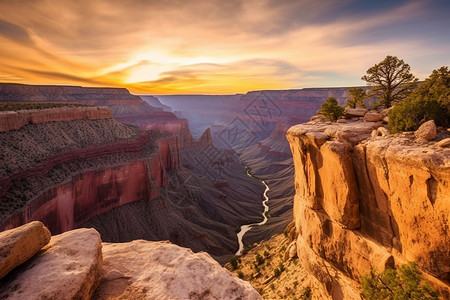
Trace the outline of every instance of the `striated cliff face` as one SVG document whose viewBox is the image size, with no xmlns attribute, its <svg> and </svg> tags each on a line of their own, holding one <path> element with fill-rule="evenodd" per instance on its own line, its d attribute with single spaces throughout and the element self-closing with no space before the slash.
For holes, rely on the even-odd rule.
<svg viewBox="0 0 450 300">
<path fill-rule="evenodd" d="M 150 105 L 139 97 L 131 94 L 125 88 L 91 88 L 75 86 L 26 85 L 18 84 L 0 83 L 0 102 L 48 102 L 75 103 L 99 106 L 106 106 L 110 108 L 115 119 L 128 124 L 133 124 L 145 130 L 158 130 L 176 133 L 188 127 L 187 120 L 178 118 L 171 112 L 164 111 L 162 108 L 154 107 Z"/>
<path fill-rule="evenodd" d="M 166 169 L 176 168 L 180 166 L 177 137 L 164 135 L 158 132 L 143 132 L 132 126 L 125 125 L 110 118 L 108 119 L 78 119 L 55 122 L 36 123 L 28 124 L 17 130 L 0 133 L 0 146 L 2 150 L 0 164 L 0 198 L 1 230 L 12 228 L 33 220 L 42 220 L 54 234 L 75 228 L 93 216 L 125 204 L 143 199 L 150 200 L 159 197 L 161 187 L 167 185 Z M 158 144 L 165 146 L 158 149 Z"/>
<path fill-rule="evenodd" d="M 18 129 L 27 124 L 37 124 L 49 122 L 80 120 L 87 120 L 112 119 L 112 112 L 110 108 L 106 107 L 64 107 L 59 108 L 36 110 L 24 110 L 0 112 L 0 132 L 4 132 Z"/>
<path fill-rule="evenodd" d="M 416 141 L 413 134 L 387 135 L 384 128 L 376 130 L 383 123 L 348 120 L 341 123 L 335 123 L 316 121 L 291 127 L 287 134 L 294 160 L 295 178 L 294 217 L 298 257 L 307 257 L 305 264 L 309 270 L 331 287 L 333 281 L 321 259 L 353 279 L 357 279 L 372 267 L 379 270 L 411 260 L 416 261 L 422 270 L 435 277 L 434 282 L 442 287 L 447 296 L 450 279 L 450 233 L 448 229 L 450 210 L 450 149 L 438 147 L 435 142 L 449 136 L 448 132 L 442 131 L 435 140 L 430 142 Z"/>
</svg>

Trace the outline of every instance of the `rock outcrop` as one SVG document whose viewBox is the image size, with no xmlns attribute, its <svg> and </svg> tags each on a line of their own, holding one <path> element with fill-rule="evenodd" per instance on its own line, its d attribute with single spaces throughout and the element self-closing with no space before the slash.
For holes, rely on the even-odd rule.
<svg viewBox="0 0 450 300">
<path fill-rule="evenodd" d="M 103 243 L 104 268 L 101 283 L 95 295 L 95 299 L 109 299 L 113 298 L 130 299 L 260 299 L 259 295 L 249 283 L 239 279 L 224 269 L 207 254 L 203 252 L 194 254 L 191 250 L 177 246 L 167 242 L 149 242 L 140 240 L 127 243 L 115 244 Z"/>
<path fill-rule="evenodd" d="M 260 299 L 259 295 L 249 283 L 235 277 L 204 252 L 195 254 L 191 250 L 174 245 L 168 242 L 151 242 L 140 240 L 120 244 L 102 243 L 98 232 L 93 229 L 76 229 L 52 237 L 48 245 L 39 247 L 37 254 L 32 257 L 28 257 L 24 263 L 13 270 L 7 270 L 0 264 L 0 271 L 6 275 L 2 280 L 0 287 L 0 299 L 157 299 Z M 31 244 L 42 235 L 36 229 L 48 231 L 41 222 L 33 222 L 22 227 L 6 231 L 0 236 L 0 244 L 10 243 L 12 237 L 28 235 Z M 20 245 L 24 246 L 23 241 L 19 241 Z"/>
<path fill-rule="evenodd" d="M 348 121 L 344 123 L 329 124 L 317 121 L 291 127 L 287 135 L 294 159 L 295 175 L 294 219 L 297 235 L 297 251 L 300 258 L 309 256 L 305 263 L 313 273 L 325 283 L 333 281 L 322 266 L 319 257 L 351 278 L 357 279 L 371 268 L 382 270 L 408 260 L 415 260 L 422 270 L 435 277 L 434 281 L 448 296 L 450 277 L 450 241 L 448 227 L 450 212 L 450 149 L 438 147 L 435 143 L 416 143 L 413 133 L 379 136 L 370 134 L 383 124 L 379 122 Z M 447 138 L 448 132 L 441 132 L 440 139 Z"/>
<path fill-rule="evenodd" d="M 435 138 L 436 136 L 436 126 L 434 120 L 430 120 L 422 124 L 414 133 L 415 137 L 419 139 L 430 140 Z"/>
<path fill-rule="evenodd" d="M 24 110 L 0 112 L 0 132 L 4 132 L 18 129 L 27 124 L 37 124 L 51 122 L 69 121 L 78 120 L 89 120 L 112 119 L 112 112 L 110 108 L 106 107 L 60 107 L 62 108 L 57 108 L 37 110 Z"/>
<path fill-rule="evenodd" d="M 0 280 L 13 269 L 26 261 L 43 248 L 50 240 L 51 235 L 48 229 L 40 222 L 35 221 L 21 226 L 13 230 L 0 232 Z"/>
<path fill-rule="evenodd" d="M 7 276 L 0 287 L 0 298 L 5 299 L 91 299 L 92 296 L 99 283 L 102 266 L 102 248 L 100 236 L 94 229 L 79 229 L 52 237 L 50 243 L 46 246 L 34 257 L 13 271 L 11 275 Z"/>
</svg>

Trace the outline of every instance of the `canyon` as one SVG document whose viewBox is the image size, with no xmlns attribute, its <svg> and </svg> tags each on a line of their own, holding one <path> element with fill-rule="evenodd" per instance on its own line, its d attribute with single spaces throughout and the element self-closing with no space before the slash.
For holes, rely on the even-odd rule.
<svg viewBox="0 0 450 300">
<path fill-rule="evenodd" d="M 43 221 L 54 235 L 82 226 L 93 226 L 99 230 L 104 241 L 113 242 L 125 242 L 141 238 L 149 240 L 169 240 L 197 251 L 207 251 L 217 259 L 225 263 L 238 248 L 235 232 L 244 222 L 258 220 L 258 212 L 262 207 L 259 196 L 253 192 L 265 190 L 261 184 L 245 176 L 245 169 L 235 156 L 213 146 L 209 129 L 196 141 L 192 138 L 186 120 L 180 119 L 171 113 L 155 108 L 123 89 L 98 89 L 70 87 L 12 85 L 2 84 L 1 100 L 21 102 L 48 100 L 52 102 L 86 105 L 101 104 L 107 106 L 95 107 L 67 107 L 37 110 L 22 110 L 0 113 L 1 128 L 0 139 L 2 154 L 0 170 L 1 218 L 0 227 L 4 230 L 35 220 Z M 217 159 L 207 158 L 208 153 Z"/>
<path fill-rule="evenodd" d="M 140 265 L 125 254 L 172 252 L 174 261 L 193 255 L 170 244 L 148 242 L 166 240 L 196 252 L 205 251 L 221 264 L 230 260 L 238 249 L 237 233 L 242 225 L 260 223 L 263 219 L 263 193 L 269 198 L 266 223 L 253 227 L 243 237 L 244 253 L 261 253 L 271 247 L 277 249 L 267 257 L 284 256 L 289 273 L 302 278 L 301 288 L 313 287 L 313 298 L 359 299 L 359 278 L 371 269 L 380 271 L 414 260 L 443 297 L 449 297 L 450 245 L 448 226 L 450 211 L 450 150 L 445 142 L 450 138 L 450 131 L 439 127 L 435 136 L 425 139 L 410 132 L 392 135 L 386 128 L 386 111 L 349 110 L 335 123 L 314 115 L 327 97 L 335 97 L 342 105 L 348 96 L 348 88 L 327 88 L 275 91 L 256 91 L 241 95 L 133 96 L 126 89 L 0 84 L 0 102 L 42 102 L 71 103 L 70 107 L 0 112 L 0 232 L 37 220 L 42 222 L 53 236 L 96 228 L 88 234 L 95 235 L 103 248 L 103 259 L 107 261 L 98 291 L 98 299 L 109 298 L 108 293 L 143 297 L 151 286 L 138 279 L 151 273 L 132 273 L 126 263 Z M 277 279 L 257 272 L 243 279 L 258 281 L 266 296 L 278 294 L 265 283 L 273 281 L 291 291 L 297 277 L 288 278 L 287 271 Z M 197 257 L 208 262 L 201 270 L 213 268 L 205 253 Z M 145 266 L 159 270 L 147 260 Z M 246 176 L 246 166 L 255 178 Z M 194 291 L 193 299 L 205 291 Z M 273 272 L 274 264 L 267 269 Z"/>
</svg>

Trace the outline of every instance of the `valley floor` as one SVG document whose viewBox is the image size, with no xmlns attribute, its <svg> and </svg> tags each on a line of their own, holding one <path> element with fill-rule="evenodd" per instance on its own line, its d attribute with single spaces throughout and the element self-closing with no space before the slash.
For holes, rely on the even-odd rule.
<svg viewBox="0 0 450 300">
<path fill-rule="evenodd" d="M 238 277 L 250 282 L 257 291 L 262 295 L 263 299 L 331 299 L 322 285 L 316 278 L 308 274 L 308 273 L 299 262 L 298 257 L 289 258 L 289 247 L 290 243 L 288 237 L 283 234 L 278 234 L 269 239 L 258 244 L 241 257 L 234 257 L 235 262 L 234 267 L 232 262 L 226 264 L 225 267 Z"/>
</svg>

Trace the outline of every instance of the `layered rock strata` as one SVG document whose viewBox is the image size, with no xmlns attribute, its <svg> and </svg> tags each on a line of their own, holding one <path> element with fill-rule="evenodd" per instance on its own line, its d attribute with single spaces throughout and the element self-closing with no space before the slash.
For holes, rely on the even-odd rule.
<svg viewBox="0 0 450 300">
<path fill-rule="evenodd" d="M 76 86 L 27 85 L 19 84 L 0 83 L 0 102 L 42 102 L 75 103 L 87 105 L 106 106 L 111 109 L 115 119 L 128 124 L 133 124 L 145 130 L 158 130 L 176 133 L 188 127 L 187 120 L 181 119 L 177 117 L 171 112 L 164 111 L 162 108 L 153 107 L 139 97 L 131 94 L 125 88 L 91 88 Z"/>
<path fill-rule="evenodd" d="M 64 107 L 59 108 L 36 110 L 24 110 L 0 112 L 0 132 L 5 132 L 13 130 L 17 130 L 27 124 L 37 124 L 49 122 L 69 121 L 78 120 L 89 120 L 112 119 L 112 112 L 110 108 L 106 107 Z"/>
<path fill-rule="evenodd" d="M 161 187 L 167 184 L 166 169 L 180 167 L 179 143 L 176 136 L 170 136 L 157 132 L 143 132 L 135 127 L 122 124 L 112 119 L 89 120 L 91 119 L 31 124 L 26 125 L 17 130 L 0 133 L 0 144 L 2 149 L 0 165 L 1 230 L 15 227 L 33 220 L 42 220 L 54 234 L 75 228 L 93 216 L 123 204 L 144 199 L 151 200 L 159 196 Z"/>
<path fill-rule="evenodd" d="M 294 220 L 297 237 L 297 251 L 300 258 L 309 256 L 305 263 L 313 273 L 327 283 L 333 281 L 320 261 L 319 257 L 348 276 L 356 280 L 372 268 L 379 270 L 410 260 L 416 261 L 422 270 L 435 277 L 434 282 L 442 288 L 447 296 L 450 279 L 450 238 L 448 230 L 450 211 L 450 149 L 438 147 L 437 142 L 448 137 L 447 131 L 442 131 L 434 141 L 426 142 L 416 141 L 412 133 L 389 135 L 382 123 L 347 120 L 344 124 L 315 121 L 291 127 L 287 134 L 294 160 L 295 174 Z"/>
</svg>

